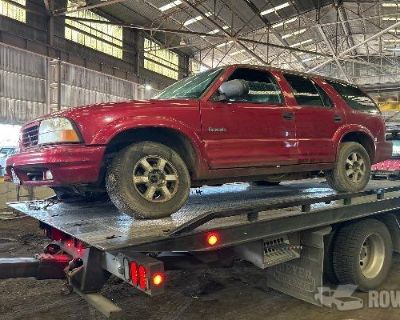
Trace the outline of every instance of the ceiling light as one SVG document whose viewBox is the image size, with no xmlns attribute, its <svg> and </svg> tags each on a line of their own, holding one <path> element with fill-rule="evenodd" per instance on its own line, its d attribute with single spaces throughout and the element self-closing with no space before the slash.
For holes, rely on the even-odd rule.
<svg viewBox="0 0 400 320">
<path fill-rule="evenodd" d="M 306 58 L 302 60 L 303 63 L 306 62 L 312 61 L 316 59 L 318 57 L 308 57 L 310 58 Z"/>
<path fill-rule="evenodd" d="M 184 26 L 187 26 L 203 19 L 203 17 L 202 16 L 199 16 L 192 18 L 184 22 Z"/>
<path fill-rule="evenodd" d="M 210 34 L 212 34 L 210 35 L 218 33 L 220 30 L 219 29 L 215 29 L 207 33 Z"/>
<path fill-rule="evenodd" d="M 220 48 L 230 44 L 233 43 L 233 40 L 229 41 L 225 43 L 222 43 L 216 46 L 218 48 Z"/>
<path fill-rule="evenodd" d="M 286 39 L 291 37 L 297 35 L 304 33 L 306 30 L 306 28 L 302 28 L 304 29 L 301 29 L 297 31 L 287 34 L 283 35 L 282 38 L 282 39 Z"/>
<path fill-rule="evenodd" d="M 241 61 L 244 63 L 251 62 L 249 61 L 255 60 L 254 56 L 253 58 L 249 58 Z"/>
<path fill-rule="evenodd" d="M 400 21 L 400 17 L 382 17 L 382 20 L 385 21 Z"/>
<path fill-rule="evenodd" d="M 390 3 L 386 2 L 381 4 L 383 8 L 384 7 L 389 7 L 389 8 L 393 7 L 397 7 L 400 5 L 396 3 Z"/>
<path fill-rule="evenodd" d="M 221 28 L 224 30 L 226 30 L 230 27 L 226 25 L 225 25 Z"/>
<path fill-rule="evenodd" d="M 246 52 L 246 50 L 242 49 L 243 50 L 239 50 L 229 54 L 230 56 L 234 56 L 238 54 Z"/>
<path fill-rule="evenodd" d="M 203 16 L 199 15 L 184 22 L 184 26 L 187 26 L 203 19 Z M 204 14 L 206 15 L 204 16 L 208 17 L 212 15 L 211 12 L 208 12 Z"/>
<path fill-rule="evenodd" d="M 391 43 L 400 43 L 400 39 L 383 39 L 384 42 Z"/>
<path fill-rule="evenodd" d="M 260 15 L 264 15 L 272 13 L 284 8 L 290 6 L 290 3 L 288 2 L 286 2 L 280 5 L 278 5 L 272 8 L 265 10 L 260 13 Z"/>
<path fill-rule="evenodd" d="M 309 40 L 306 40 L 296 43 L 292 45 L 289 46 L 291 47 L 297 47 L 302 45 L 313 41 L 312 39 L 307 39 Z"/>
<path fill-rule="evenodd" d="M 183 2 L 180 0 L 175 0 L 177 1 L 173 1 L 165 5 L 160 7 L 159 10 L 163 12 L 168 10 L 172 8 L 181 4 Z"/>
<path fill-rule="evenodd" d="M 272 24 L 272 28 L 276 28 L 285 25 L 283 24 L 287 24 L 295 21 L 299 18 L 295 17 L 290 19 L 289 19 L 285 21 L 280 22 L 273 25 Z"/>
</svg>

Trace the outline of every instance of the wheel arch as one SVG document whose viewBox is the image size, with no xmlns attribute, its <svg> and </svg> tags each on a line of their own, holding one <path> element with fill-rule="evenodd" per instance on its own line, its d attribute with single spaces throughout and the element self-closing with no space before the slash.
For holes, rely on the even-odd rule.
<svg viewBox="0 0 400 320">
<path fill-rule="evenodd" d="M 362 145 L 366 150 L 370 158 L 372 164 L 374 162 L 375 156 L 375 144 L 373 139 L 370 134 L 367 133 L 363 131 L 352 131 L 345 133 L 340 140 L 339 147 L 340 143 L 347 142 L 356 142 Z"/>
<path fill-rule="evenodd" d="M 168 146 L 179 154 L 188 167 L 189 172 L 192 176 L 197 174 L 197 170 L 200 158 L 200 152 L 189 137 L 181 131 L 168 127 L 146 126 L 145 127 L 129 128 L 119 132 L 112 137 L 107 143 L 105 153 L 105 162 L 110 161 L 114 154 L 126 147 L 136 142 L 149 141 L 157 142 Z"/>
</svg>

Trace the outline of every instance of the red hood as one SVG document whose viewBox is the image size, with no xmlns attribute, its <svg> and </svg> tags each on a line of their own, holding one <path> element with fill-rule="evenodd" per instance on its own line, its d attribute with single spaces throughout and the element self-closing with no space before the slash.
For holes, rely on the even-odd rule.
<svg viewBox="0 0 400 320">
<path fill-rule="evenodd" d="M 156 118 L 174 118 L 178 113 L 195 111 L 198 115 L 199 100 L 131 100 L 131 101 L 108 103 L 104 103 L 84 106 L 71 108 L 44 116 L 34 121 L 35 122 L 52 117 L 65 117 L 73 120 L 81 132 L 86 143 L 91 143 L 95 135 L 103 128 L 111 123 L 123 118 L 145 117 Z"/>
</svg>

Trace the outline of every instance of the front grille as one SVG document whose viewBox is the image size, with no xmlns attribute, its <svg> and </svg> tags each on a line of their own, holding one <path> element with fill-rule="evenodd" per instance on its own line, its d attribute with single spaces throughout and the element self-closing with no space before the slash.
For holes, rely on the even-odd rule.
<svg viewBox="0 0 400 320">
<path fill-rule="evenodd" d="M 35 146 L 38 144 L 38 139 L 39 127 L 40 126 L 37 124 L 32 125 L 28 126 L 22 129 L 22 146 L 25 148 L 27 148 Z"/>
</svg>

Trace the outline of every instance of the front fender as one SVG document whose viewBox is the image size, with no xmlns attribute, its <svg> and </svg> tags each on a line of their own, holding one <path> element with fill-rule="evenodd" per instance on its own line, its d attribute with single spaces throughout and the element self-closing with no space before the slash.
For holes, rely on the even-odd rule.
<svg viewBox="0 0 400 320">
<path fill-rule="evenodd" d="M 114 137 L 123 132 L 128 130 L 146 128 L 163 128 L 175 130 L 187 138 L 191 143 L 196 153 L 201 166 L 204 168 L 205 164 L 204 165 L 205 153 L 204 146 L 197 132 L 186 124 L 175 119 L 164 117 L 135 116 L 133 117 L 123 117 L 109 123 L 96 134 L 92 140 L 91 144 L 102 145 L 107 145 Z"/>
</svg>

